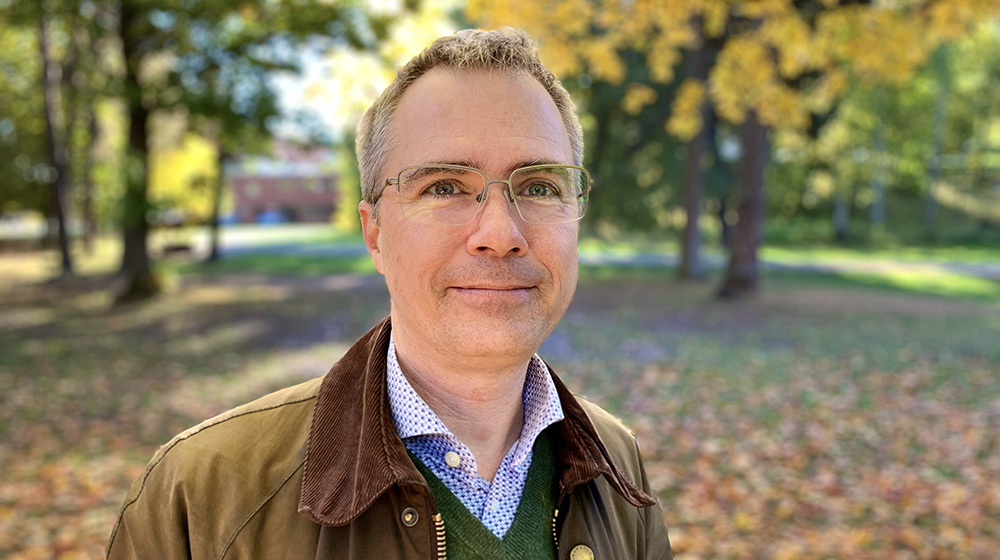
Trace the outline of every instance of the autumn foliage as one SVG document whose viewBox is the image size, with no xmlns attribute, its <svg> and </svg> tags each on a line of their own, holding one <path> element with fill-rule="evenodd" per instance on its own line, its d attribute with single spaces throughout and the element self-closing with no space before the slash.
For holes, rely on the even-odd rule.
<svg viewBox="0 0 1000 560">
<path fill-rule="evenodd" d="M 684 51 L 697 48 L 703 40 L 722 42 L 706 85 L 689 79 L 671 102 L 669 132 L 686 141 L 701 128 L 700 101 L 708 99 L 719 116 L 734 124 L 742 123 L 748 111 L 755 110 L 766 127 L 802 130 L 810 125 L 810 114 L 827 112 L 854 79 L 866 83 L 905 84 L 938 46 L 954 41 L 980 21 L 1000 17 L 1000 6 L 991 0 L 842 2 L 838 0 L 791 1 L 787 0 L 734 1 L 728 0 L 551 0 L 536 2 L 469 0 L 466 12 L 472 20 L 485 27 L 514 26 L 524 28 L 539 38 L 543 59 L 557 75 L 568 77 L 588 73 L 593 79 L 617 84 L 626 78 L 624 52 L 644 52 L 651 83 L 667 83 L 674 79 Z M 641 102 L 651 104 L 658 101 L 655 96 L 644 95 Z M 635 107 L 635 96 L 622 100 L 626 107 Z"/>
<path fill-rule="evenodd" d="M 572 307 L 541 352 L 572 389 L 607 407 L 636 431 L 652 486 L 659 495 L 678 559 L 871 560 L 891 558 L 982 560 L 1000 550 L 1000 363 L 996 297 L 972 302 L 854 288 L 812 288 L 785 282 L 773 294 L 736 308 L 711 301 L 704 287 L 669 284 L 654 275 L 594 277 L 586 271 Z M 245 272 L 185 278 L 185 290 L 168 293 L 143 307 L 111 308 L 112 293 L 100 277 L 66 286 L 16 280 L 0 288 L 5 313 L 0 314 L 0 557 L 12 560 L 99 558 L 127 490 L 158 446 L 191 424 L 271 391 L 323 374 L 350 344 L 389 310 L 384 284 L 375 276 L 323 274 L 312 277 L 273 277 Z M 14 257 L 0 257 L 0 264 L 24 265 Z"/>
</svg>

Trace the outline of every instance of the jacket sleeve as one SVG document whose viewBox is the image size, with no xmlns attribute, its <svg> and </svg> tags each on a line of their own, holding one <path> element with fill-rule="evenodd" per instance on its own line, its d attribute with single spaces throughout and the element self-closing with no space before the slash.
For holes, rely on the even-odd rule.
<svg viewBox="0 0 1000 560">
<path fill-rule="evenodd" d="M 654 497 L 656 504 L 642 510 L 645 528 L 645 553 L 643 557 L 652 560 L 672 560 L 673 556 L 663 512 L 656 494 L 651 488 L 638 447 L 637 442 L 635 452 L 638 458 L 640 475 L 638 485 L 646 494 Z"/>
<path fill-rule="evenodd" d="M 673 558 L 663 512 L 649 481 L 635 435 L 616 418 L 598 406 L 578 396 L 576 402 L 580 403 L 591 420 L 614 465 L 621 470 L 620 474 L 646 495 L 653 498 L 653 506 L 637 507 L 612 487 L 607 476 L 597 478 L 590 483 L 576 488 L 571 495 L 571 504 L 567 511 L 559 543 L 571 547 L 577 542 L 588 544 L 594 549 L 595 557 L 646 560 L 669 560 Z"/>
<path fill-rule="evenodd" d="M 169 464 L 161 464 L 164 454 L 162 450 L 155 455 L 143 475 L 133 483 L 111 535 L 107 551 L 107 559 L 114 560 L 161 558 L 171 560 L 192 558 L 187 519 L 184 489 L 182 485 L 176 485 Z"/>
</svg>

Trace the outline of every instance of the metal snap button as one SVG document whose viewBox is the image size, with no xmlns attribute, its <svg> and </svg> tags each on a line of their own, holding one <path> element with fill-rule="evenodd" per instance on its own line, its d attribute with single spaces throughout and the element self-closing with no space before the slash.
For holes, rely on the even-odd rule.
<svg viewBox="0 0 1000 560">
<path fill-rule="evenodd" d="M 591 548 L 585 545 L 577 545 L 571 550 L 570 555 L 570 560 L 594 560 L 594 556 L 593 552 Z"/>
<path fill-rule="evenodd" d="M 416 509 L 412 507 L 407 507 L 402 511 L 401 518 L 402 523 L 407 527 L 412 527 L 416 525 L 419 519 L 419 515 Z"/>
</svg>

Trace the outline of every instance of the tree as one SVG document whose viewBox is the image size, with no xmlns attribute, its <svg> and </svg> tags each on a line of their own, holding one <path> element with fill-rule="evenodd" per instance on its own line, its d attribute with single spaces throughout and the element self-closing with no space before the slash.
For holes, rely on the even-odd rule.
<svg viewBox="0 0 1000 560">
<path fill-rule="evenodd" d="M 668 122 L 667 130 L 681 138 L 687 138 L 683 181 L 685 225 L 681 237 L 681 258 L 677 276 L 683 280 L 700 279 L 705 275 L 700 257 L 701 237 L 699 224 L 705 179 L 704 161 L 711 128 L 705 124 L 708 120 L 709 105 L 704 101 L 704 92 L 699 89 L 707 81 L 711 60 L 710 46 L 701 30 L 700 18 L 696 17 L 692 23 L 698 35 L 697 43 L 686 55 L 686 73 L 690 80 L 685 82 L 681 87 L 678 98 L 683 99 L 689 97 L 694 98 L 700 107 L 693 111 L 679 111 L 680 114 L 697 115 L 693 123 L 683 123 L 676 120 Z M 693 132 L 677 130 L 688 125 Z"/>
<path fill-rule="evenodd" d="M 5 110 L 0 125 L 0 172 L 6 179 L 0 186 L 4 201 L 2 210 L 33 209 L 54 215 L 64 274 L 72 269 L 67 225 L 71 216 L 82 216 L 87 244 L 94 229 L 93 181 L 94 155 L 91 147 L 97 135 L 96 105 L 107 83 L 107 68 L 103 66 L 98 31 L 107 21 L 104 3 L 52 0 L 45 2 L 0 3 L 0 104 Z M 80 196 L 83 207 L 77 212 L 75 201 Z M 50 191 L 50 196 L 42 197 L 44 190 Z"/>
<path fill-rule="evenodd" d="M 358 3 L 288 0 L 253 4 L 238 0 L 201 1 L 165 0 L 154 5 L 140 0 L 121 0 L 119 30 L 125 69 L 124 90 L 129 116 L 129 141 L 126 159 L 127 176 L 122 218 L 124 245 L 122 271 L 127 281 L 121 300 L 141 299 L 158 291 L 158 284 L 152 273 L 147 247 L 150 205 L 148 189 L 148 133 L 150 116 L 157 111 L 186 111 L 194 124 L 215 119 L 220 144 L 232 143 L 241 130 L 263 130 L 275 112 L 270 84 L 261 75 L 270 70 L 295 68 L 297 50 L 308 38 L 346 42 L 363 48 L 385 32 L 387 22 L 367 17 Z M 237 128 L 226 123 L 241 122 Z"/>
<path fill-rule="evenodd" d="M 833 234 L 837 242 L 864 239 L 865 229 L 849 232 L 851 210 L 859 211 L 859 223 L 868 222 L 873 240 L 918 236 L 938 235 L 939 228 L 915 227 L 922 220 L 918 200 L 933 192 L 935 202 L 969 217 L 963 235 L 972 234 L 977 220 L 987 229 L 991 221 L 987 210 L 990 186 L 1000 168 L 989 154 L 1000 147 L 988 132 L 1000 118 L 1000 108 L 993 95 L 1000 80 L 1000 27 L 986 19 L 957 41 L 942 47 L 953 53 L 944 69 L 933 57 L 904 83 L 882 83 L 852 78 L 834 116 L 819 129 L 815 138 L 776 139 L 777 148 L 785 156 L 770 167 L 774 198 L 769 206 L 782 220 L 829 210 L 834 218 Z M 941 102 L 942 87 L 947 84 L 950 101 L 946 107 Z M 975 198 L 981 199 L 979 204 L 968 204 Z M 880 227 L 884 221 L 892 227 Z"/>
<path fill-rule="evenodd" d="M 742 125 L 742 148 L 741 167 L 738 182 L 738 191 L 739 205 L 737 211 L 738 218 L 730 251 L 729 263 L 723 283 L 718 292 L 720 297 L 726 299 L 737 299 L 746 295 L 756 293 L 758 288 L 758 269 L 756 255 L 763 221 L 765 194 L 765 180 L 764 176 L 769 156 L 768 130 L 759 120 L 755 110 L 751 110 Z"/>
<path fill-rule="evenodd" d="M 526 5 L 510 1 L 470 0 L 467 10 L 470 19 L 488 27 L 503 24 L 522 26 L 543 39 L 541 54 L 559 76 L 589 75 L 596 80 L 614 79 L 625 72 L 627 53 L 642 52 L 653 83 L 670 82 L 682 51 L 699 48 L 699 34 L 722 43 L 706 81 L 694 79 L 673 98 L 671 121 L 699 126 L 673 126 L 673 134 L 683 134 L 688 142 L 701 128 L 703 106 L 695 93 L 701 93 L 722 120 L 746 128 L 744 136 L 760 140 L 756 145 L 767 146 L 767 130 L 806 131 L 833 108 L 852 78 L 873 83 L 902 83 L 909 79 L 935 48 L 962 35 L 979 18 L 997 18 L 1000 6 L 988 0 L 972 0 L 888 3 L 817 0 L 788 0 L 748 1 L 706 0 L 699 2 L 648 0 L 552 0 Z M 735 297 L 734 286 L 746 286 L 739 293 L 755 293 L 756 257 L 759 239 L 744 239 L 732 247 L 747 254 L 732 259 L 720 293 Z M 743 232 L 761 232 L 760 223 L 751 228 L 746 221 L 763 219 L 762 202 L 741 201 Z M 742 177 L 741 190 L 745 196 L 765 193 L 764 188 L 748 188 L 756 179 Z M 758 172 L 757 161 L 743 163 L 742 170 Z M 754 149 L 744 149 L 742 158 L 759 158 Z"/>
<path fill-rule="evenodd" d="M 48 213 L 51 199 L 45 195 L 51 176 L 46 154 L 46 132 L 44 91 L 41 86 L 43 73 L 36 25 L 30 26 L 12 21 L 8 14 L 0 12 L 0 178 L 0 212 L 30 210 Z"/>
<path fill-rule="evenodd" d="M 50 54 L 50 42 L 48 30 L 48 17 L 43 11 L 38 16 L 39 36 L 39 45 L 43 68 L 42 84 L 45 103 L 46 138 L 50 162 L 56 174 L 52 183 L 52 202 L 58 230 L 57 234 L 61 257 L 61 269 L 63 275 L 73 275 L 73 269 L 67 229 L 66 201 L 69 184 L 69 172 L 67 127 L 62 125 L 60 115 L 62 69 Z"/>
</svg>

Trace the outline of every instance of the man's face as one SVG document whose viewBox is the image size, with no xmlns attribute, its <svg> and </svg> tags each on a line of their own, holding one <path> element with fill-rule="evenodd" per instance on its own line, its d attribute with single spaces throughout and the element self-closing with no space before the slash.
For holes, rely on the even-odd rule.
<svg viewBox="0 0 1000 560">
<path fill-rule="evenodd" d="M 577 283 L 577 223 L 542 225 L 524 223 L 502 193 L 503 184 L 493 184 L 486 202 L 474 221 L 464 226 L 425 225 L 403 217 L 395 188 L 387 188 L 380 202 L 378 224 L 372 217 L 371 206 L 363 202 L 360 206 L 365 238 L 377 269 L 385 276 L 392 300 L 392 318 L 396 339 L 415 351 L 453 357 L 500 357 L 528 359 L 563 316 Z M 393 124 L 394 143 L 381 177 L 394 177 L 403 166 L 432 163 L 462 164 L 482 169 L 490 179 L 506 179 L 514 169 L 537 162 L 573 164 L 572 153 L 567 134 L 557 108 L 542 86 L 530 75 L 480 71 L 454 71 L 437 68 L 418 78 L 401 98 Z"/>
</svg>

